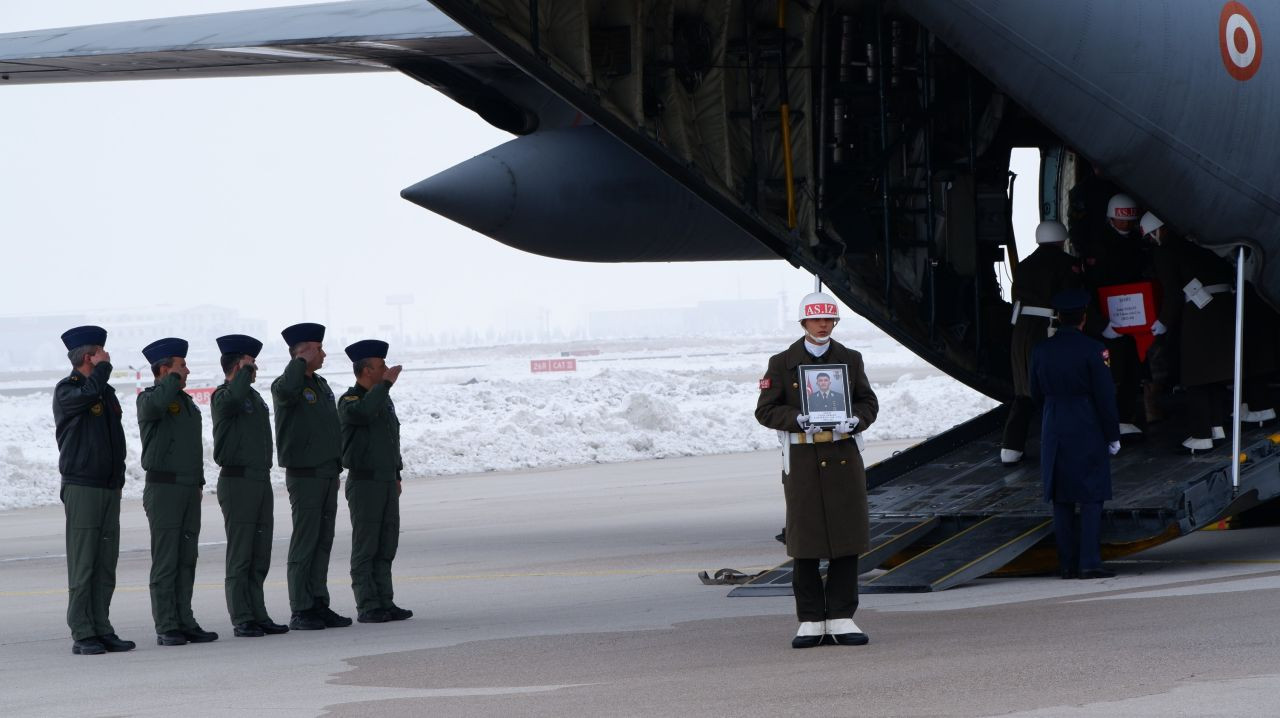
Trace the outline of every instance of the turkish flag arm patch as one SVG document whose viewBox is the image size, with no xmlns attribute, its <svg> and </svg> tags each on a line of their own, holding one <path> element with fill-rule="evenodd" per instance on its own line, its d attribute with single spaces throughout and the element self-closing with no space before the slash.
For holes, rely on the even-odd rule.
<svg viewBox="0 0 1280 718">
<path fill-rule="evenodd" d="M 759 382 L 759 386 L 760 390 L 767 390 L 771 388 L 771 379 L 766 377 L 767 378 L 762 378 Z"/>
<path fill-rule="evenodd" d="M 1111 361 L 1110 353 L 1108 349 L 1104 349 L 1101 353 L 1102 360 L 1107 367 L 1111 366 Z"/>
</svg>

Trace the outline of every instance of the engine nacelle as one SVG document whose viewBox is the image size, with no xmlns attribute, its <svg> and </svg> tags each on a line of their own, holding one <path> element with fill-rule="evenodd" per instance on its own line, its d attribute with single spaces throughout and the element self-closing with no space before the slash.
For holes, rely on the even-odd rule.
<svg viewBox="0 0 1280 718">
<path fill-rule="evenodd" d="M 514 139 L 403 190 L 401 197 L 509 246 L 535 254 L 562 259 L 597 262 L 651 262 L 774 259 L 778 256 L 642 157 L 597 126 L 592 125 L 570 129 L 545 131 Z"/>
</svg>

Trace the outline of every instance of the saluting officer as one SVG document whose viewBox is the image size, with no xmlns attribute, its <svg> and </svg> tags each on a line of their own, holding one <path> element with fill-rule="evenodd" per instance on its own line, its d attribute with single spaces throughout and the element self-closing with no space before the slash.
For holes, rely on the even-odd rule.
<svg viewBox="0 0 1280 718">
<path fill-rule="evenodd" d="M 342 428 L 342 462 L 348 473 L 345 490 L 352 526 L 351 579 L 360 623 L 379 623 L 410 618 L 413 612 L 394 605 L 391 567 L 398 544 L 402 460 L 400 450 L 399 421 L 389 392 L 401 372 L 401 365 L 387 367 L 385 360 L 389 348 L 387 342 L 369 339 L 349 345 L 345 351 L 352 363 L 356 382 L 338 401 L 338 412 Z"/>
<path fill-rule="evenodd" d="M 191 607 L 201 521 L 200 507 L 203 484 L 203 449 L 200 411 L 184 390 L 189 370 L 186 365 L 188 342 L 177 337 L 156 340 L 142 350 L 156 382 L 137 396 L 137 412 L 142 444 L 142 462 L 146 480 L 143 502 L 151 533 L 151 552 L 150 595 L 158 645 L 171 646 L 215 641 L 219 634 L 202 630 L 194 618 Z"/>
<path fill-rule="evenodd" d="M 840 318 L 835 300 L 822 292 L 806 295 L 800 306 L 800 322 L 806 335 L 783 352 L 770 358 L 754 415 L 762 425 L 779 431 L 783 442 L 783 481 L 786 504 L 786 553 L 793 558 L 793 588 L 800 625 L 791 646 L 804 649 L 828 642 L 843 645 L 862 645 L 870 640 L 853 620 L 858 604 L 858 555 L 869 548 L 869 522 L 864 467 L 854 433 L 863 431 L 877 417 L 878 403 L 865 374 L 861 355 L 831 339 L 831 332 Z M 811 364 L 845 364 L 851 384 L 852 415 L 829 431 L 812 425 L 802 412 L 800 366 Z M 825 586 L 819 571 L 819 560 L 830 559 Z"/>
<path fill-rule="evenodd" d="M 272 463 L 272 440 L 268 406 L 252 385 L 257 375 L 256 359 L 263 346 L 261 341 L 245 335 L 226 335 L 217 339 L 225 381 L 213 393 L 211 399 L 215 462 L 221 467 L 216 488 L 227 539 L 224 595 L 236 637 L 257 637 L 288 632 L 288 627 L 272 621 L 265 607 L 263 586 L 269 570 L 273 535 L 273 495 L 270 478 Z"/>
<path fill-rule="evenodd" d="M 1101 567 L 1100 534 L 1103 502 L 1112 498 L 1109 458 L 1120 450 L 1120 431 L 1115 400 L 1115 386 L 1108 366 L 1109 352 L 1101 342 L 1083 334 L 1089 295 L 1082 289 L 1067 290 L 1054 297 L 1053 306 L 1058 312 L 1059 330 L 1033 350 L 1030 383 L 1033 399 L 1043 407 L 1041 469 L 1045 501 L 1052 502 L 1061 578 L 1110 578 L 1116 574 Z"/>
<path fill-rule="evenodd" d="M 1022 461 L 1029 425 L 1035 414 L 1029 386 L 1030 361 L 1033 349 L 1048 337 L 1053 311 L 1050 305 L 1052 298 L 1060 291 L 1081 286 L 1080 269 L 1076 260 L 1065 252 L 1065 243 L 1068 237 L 1066 228 L 1059 222 L 1050 220 L 1039 224 L 1035 233 L 1037 249 L 1020 262 L 1014 272 L 1011 296 L 1014 303 L 1013 328 L 1011 343 L 1011 365 L 1015 397 L 1005 426 L 1000 457 L 1003 464 L 1012 465 Z"/>
<path fill-rule="evenodd" d="M 300 323 L 287 328 L 280 333 L 288 346 L 291 359 L 284 371 L 272 384 L 277 451 L 280 464 L 286 469 L 286 483 L 292 511 L 292 530 L 287 563 L 288 590 L 292 614 L 289 628 L 296 630 L 317 630 L 351 625 L 351 619 L 339 615 L 330 608 L 327 575 L 334 536 L 340 471 L 341 437 L 334 395 L 326 380 L 315 372 L 322 367 L 326 355 L 322 346 L 326 327 L 313 323 Z"/>
<path fill-rule="evenodd" d="M 113 368 L 104 346 L 108 332 L 99 326 L 79 326 L 61 334 L 73 370 L 57 383 L 52 401 L 62 487 L 60 494 L 66 518 L 65 538 L 68 578 L 67 622 L 73 637 L 72 654 L 89 655 L 132 650 L 136 643 L 117 638 L 108 616 L 115 585 L 119 546 L 119 523 L 121 492 L 125 479 L 126 444 L 121 421 L 122 411 L 114 389 L 108 382 Z"/>
</svg>

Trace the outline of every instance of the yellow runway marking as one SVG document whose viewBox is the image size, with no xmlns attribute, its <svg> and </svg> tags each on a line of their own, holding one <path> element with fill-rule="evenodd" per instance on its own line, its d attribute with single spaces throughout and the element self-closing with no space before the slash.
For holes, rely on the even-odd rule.
<svg viewBox="0 0 1280 718">
<path fill-rule="evenodd" d="M 532 578 L 583 578 L 621 576 L 643 576 L 685 574 L 695 575 L 701 568 L 657 568 L 653 569 L 614 569 L 571 571 L 538 571 L 419 576 L 393 576 L 395 583 L 414 582 L 438 582 Z M 64 588 L 21 591 L 0 591 L 0 598 L 65 595 L 68 591 Z M 116 593 L 138 593 L 148 591 L 148 585 L 117 586 Z M 195 589 L 223 590 L 224 586 L 220 583 L 196 583 Z M 282 588 L 288 585 L 283 581 L 269 581 L 264 585 L 275 588 Z M 771 567 L 749 567 L 741 570 L 745 573 L 753 573 L 765 570 Z"/>
</svg>

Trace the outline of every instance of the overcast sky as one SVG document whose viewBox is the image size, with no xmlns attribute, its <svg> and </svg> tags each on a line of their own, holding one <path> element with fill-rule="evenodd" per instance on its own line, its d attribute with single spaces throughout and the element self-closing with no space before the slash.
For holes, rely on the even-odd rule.
<svg viewBox="0 0 1280 718">
<path fill-rule="evenodd" d="M 782 261 L 659 265 L 595 265 L 548 259 L 514 250 L 400 199 L 399 190 L 511 138 L 456 104 L 405 76 L 380 74 L 97 83 L 2 88 L 0 103 L 0 229 L 8 272 L 0 287 L 0 314 L 72 312 L 163 303 L 228 305 L 278 326 L 306 319 L 372 327 L 387 324 L 395 310 L 385 305 L 388 294 L 413 294 L 416 303 L 406 310 L 406 327 L 429 330 L 508 325 L 548 309 L 553 326 L 584 322 L 588 310 L 691 305 L 700 299 L 801 296 L 813 280 Z M 0 32 L 308 3 L 273 0 L 5 0 L 0 3 Z M 1022 193 L 1035 194 L 1033 173 L 1019 183 Z"/>
</svg>

